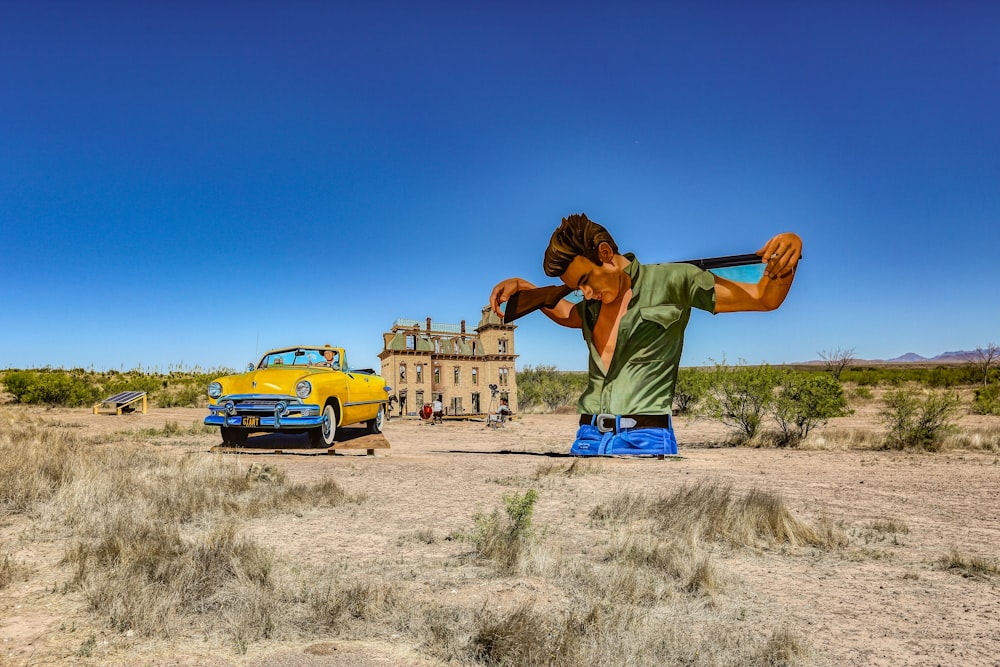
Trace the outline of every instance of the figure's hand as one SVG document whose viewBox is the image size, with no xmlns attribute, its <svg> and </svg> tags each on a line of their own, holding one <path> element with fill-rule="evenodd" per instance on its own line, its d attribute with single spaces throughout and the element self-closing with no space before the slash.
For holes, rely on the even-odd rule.
<svg viewBox="0 0 1000 667">
<path fill-rule="evenodd" d="M 512 295 L 520 291 L 528 289 L 533 289 L 535 286 L 529 282 L 520 278 L 510 278 L 497 284 L 493 289 L 490 298 L 490 304 L 494 313 L 502 319 L 503 313 L 500 308 L 502 304 L 506 303 Z"/>
<path fill-rule="evenodd" d="M 765 272 L 772 279 L 789 276 L 795 269 L 802 255 L 802 241 L 795 233 L 785 232 L 777 235 L 768 241 L 757 253 L 761 255 L 766 265 Z"/>
</svg>

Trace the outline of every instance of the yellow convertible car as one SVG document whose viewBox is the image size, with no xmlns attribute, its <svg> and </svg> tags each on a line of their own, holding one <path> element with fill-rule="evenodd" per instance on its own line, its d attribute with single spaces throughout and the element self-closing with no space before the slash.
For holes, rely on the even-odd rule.
<svg viewBox="0 0 1000 667">
<path fill-rule="evenodd" d="M 364 423 L 370 433 L 381 433 L 389 391 L 383 378 L 370 369 L 349 369 L 344 349 L 328 346 L 298 346 L 267 351 L 255 366 L 251 363 L 245 373 L 221 377 L 208 384 L 209 414 L 203 423 L 220 427 L 223 443 L 232 446 L 244 446 L 250 433 L 261 431 L 308 434 L 310 445 L 316 447 L 333 447 L 338 427 Z"/>
</svg>

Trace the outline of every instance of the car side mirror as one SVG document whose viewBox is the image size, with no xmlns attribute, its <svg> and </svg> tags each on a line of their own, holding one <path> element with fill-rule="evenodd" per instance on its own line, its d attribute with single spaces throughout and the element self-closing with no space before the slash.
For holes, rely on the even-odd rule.
<svg viewBox="0 0 1000 667">
<path fill-rule="evenodd" d="M 255 365 L 252 363 L 248 363 L 247 367 L 247 371 L 250 372 L 254 370 L 255 370 Z"/>
</svg>

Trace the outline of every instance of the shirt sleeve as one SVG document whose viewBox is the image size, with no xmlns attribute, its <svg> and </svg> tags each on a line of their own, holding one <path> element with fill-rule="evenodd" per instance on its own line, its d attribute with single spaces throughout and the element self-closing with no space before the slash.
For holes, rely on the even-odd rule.
<svg viewBox="0 0 1000 667">
<path fill-rule="evenodd" d="M 654 302 L 658 304 L 669 304 L 681 307 L 690 307 L 715 313 L 715 283 L 714 274 L 687 263 L 658 264 L 654 280 L 656 296 Z"/>
</svg>

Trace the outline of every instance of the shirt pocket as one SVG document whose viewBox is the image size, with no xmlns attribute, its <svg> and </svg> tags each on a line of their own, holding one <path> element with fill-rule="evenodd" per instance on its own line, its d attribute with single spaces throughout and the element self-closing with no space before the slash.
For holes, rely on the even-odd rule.
<svg viewBox="0 0 1000 667">
<path fill-rule="evenodd" d="M 642 320 L 657 324 L 665 330 L 669 330 L 675 326 L 679 325 L 684 311 L 679 307 L 672 305 L 658 305 L 639 308 L 639 315 Z"/>
<path fill-rule="evenodd" d="M 684 309 L 671 305 L 658 305 L 639 308 L 639 320 L 630 340 L 631 355 L 628 364 L 632 366 L 643 364 L 668 364 L 669 352 L 673 345 L 672 341 L 683 334 L 684 318 Z"/>
</svg>

